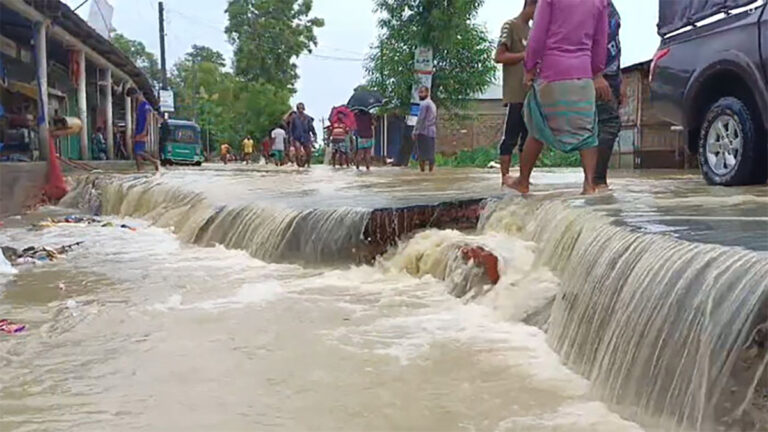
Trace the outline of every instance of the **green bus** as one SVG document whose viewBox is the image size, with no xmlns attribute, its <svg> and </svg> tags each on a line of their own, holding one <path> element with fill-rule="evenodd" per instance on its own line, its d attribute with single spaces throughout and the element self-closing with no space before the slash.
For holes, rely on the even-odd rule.
<svg viewBox="0 0 768 432">
<path fill-rule="evenodd" d="M 201 132 L 199 126 L 193 122 L 189 121 L 175 120 L 167 120 L 167 126 L 161 126 L 161 131 L 161 135 L 166 134 L 164 142 L 161 146 L 161 161 L 164 165 L 177 164 L 193 165 L 200 166 L 204 161 L 203 146 L 201 140 Z M 164 127 L 168 128 L 164 131 L 162 130 Z"/>
</svg>

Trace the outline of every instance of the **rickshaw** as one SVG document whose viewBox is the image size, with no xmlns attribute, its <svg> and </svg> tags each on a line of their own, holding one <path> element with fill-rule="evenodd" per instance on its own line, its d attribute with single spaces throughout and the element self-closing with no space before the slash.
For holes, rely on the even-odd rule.
<svg viewBox="0 0 768 432">
<path fill-rule="evenodd" d="M 161 125 L 161 161 L 164 165 L 175 164 L 180 164 L 200 166 L 205 159 L 203 152 L 203 146 L 201 142 L 201 134 L 199 126 L 193 122 L 178 120 L 167 120 L 167 125 Z"/>
</svg>

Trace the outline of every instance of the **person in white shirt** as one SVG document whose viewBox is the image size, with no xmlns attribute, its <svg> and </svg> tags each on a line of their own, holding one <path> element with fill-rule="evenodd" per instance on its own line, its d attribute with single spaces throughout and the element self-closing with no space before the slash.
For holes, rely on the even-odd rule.
<svg viewBox="0 0 768 432">
<path fill-rule="evenodd" d="M 285 131 L 281 125 L 272 130 L 271 134 L 272 144 L 272 149 L 271 156 L 275 162 L 275 166 L 280 166 L 284 165 L 285 157 L 285 143 L 287 136 Z"/>
</svg>

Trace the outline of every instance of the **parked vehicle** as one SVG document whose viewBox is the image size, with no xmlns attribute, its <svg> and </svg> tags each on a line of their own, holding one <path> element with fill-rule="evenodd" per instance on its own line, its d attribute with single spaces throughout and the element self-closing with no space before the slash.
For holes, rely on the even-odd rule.
<svg viewBox="0 0 768 432">
<path fill-rule="evenodd" d="M 651 94 L 655 109 L 668 120 L 682 127 L 685 132 L 689 149 L 694 154 L 698 154 L 702 173 L 708 184 L 729 186 L 764 183 L 768 177 L 768 91 L 766 86 L 768 61 L 768 18 L 765 1 L 745 0 L 722 0 L 717 2 L 689 1 L 678 2 L 659 0 L 659 34 L 663 39 L 651 65 Z"/>
<path fill-rule="evenodd" d="M 161 135 L 166 134 L 161 140 L 161 160 L 163 164 L 183 164 L 201 166 L 205 158 L 203 152 L 203 146 L 201 140 L 201 135 L 199 126 L 193 122 L 177 120 L 167 120 L 167 131 L 161 131 Z"/>
</svg>

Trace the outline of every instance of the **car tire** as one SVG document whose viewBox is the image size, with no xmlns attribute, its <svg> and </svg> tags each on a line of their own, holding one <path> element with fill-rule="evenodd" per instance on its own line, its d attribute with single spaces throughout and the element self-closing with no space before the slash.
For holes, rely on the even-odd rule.
<svg viewBox="0 0 768 432">
<path fill-rule="evenodd" d="M 765 182 L 765 164 L 766 144 L 760 138 L 763 134 L 752 118 L 756 118 L 742 101 L 733 97 L 724 97 L 711 106 L 702 125 L 699 143 L 699 160 L 703 176 L 710 185 L 735 186 Z"/>
</svg>

